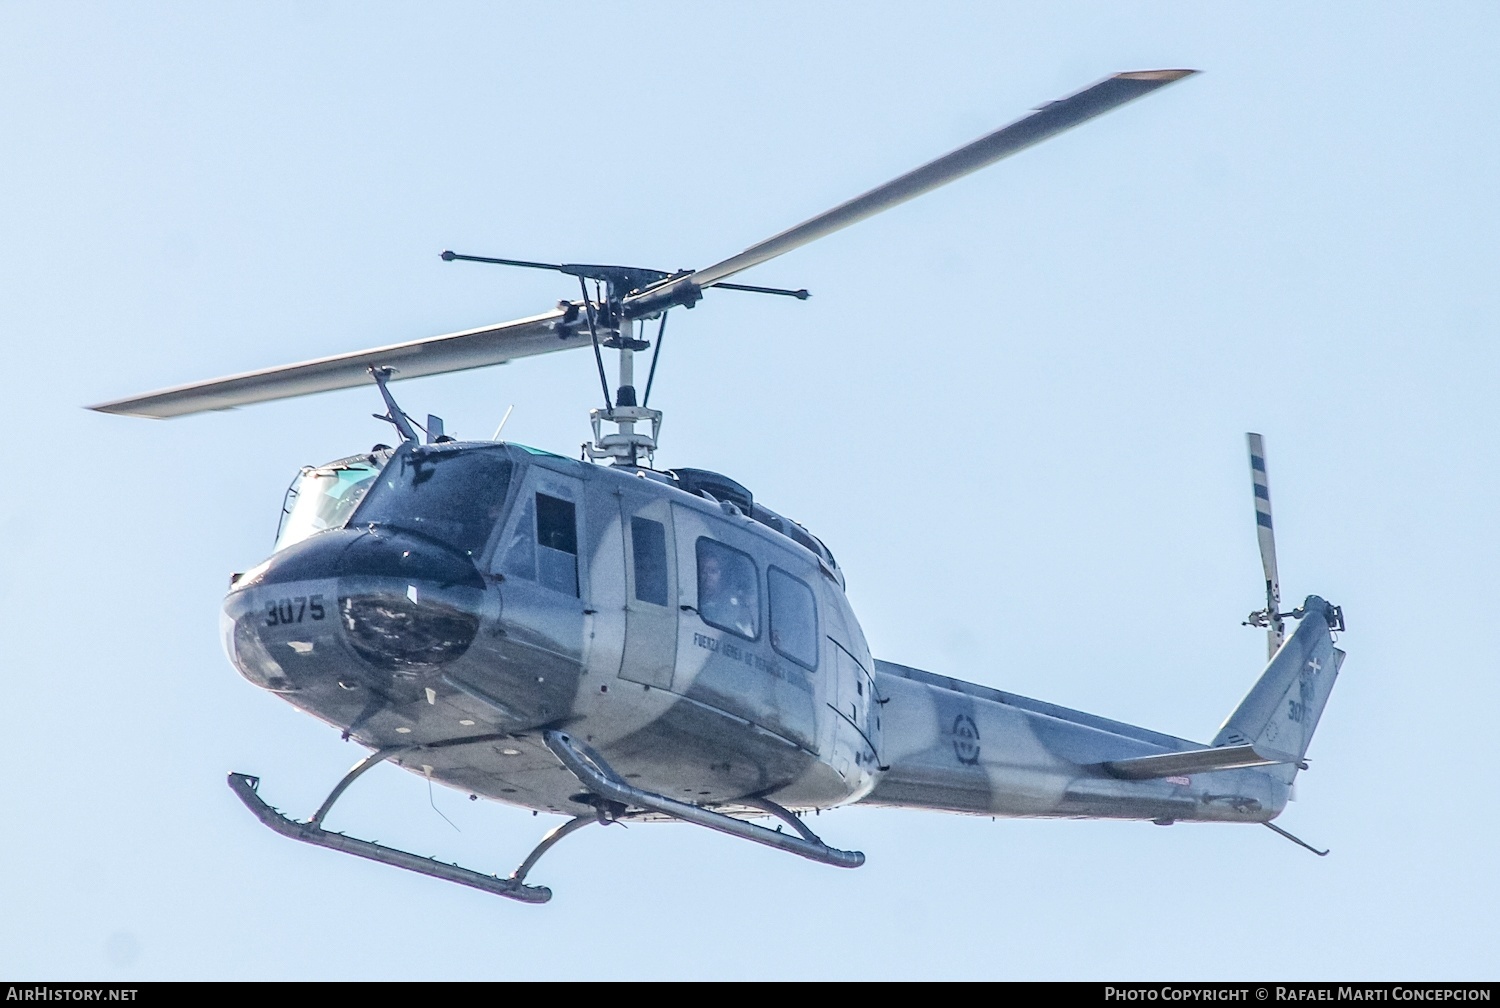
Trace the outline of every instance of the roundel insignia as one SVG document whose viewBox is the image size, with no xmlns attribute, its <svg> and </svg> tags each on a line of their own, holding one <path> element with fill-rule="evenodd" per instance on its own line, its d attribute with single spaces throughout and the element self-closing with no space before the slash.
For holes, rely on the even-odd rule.
<svg viewBox="0 0 1500 1008">
<path fill-rule="evenodd" d="M 973 719 L 967 714 L 960 714 L 955 717 L 952 730 L 954 738 L 953 745 L 956 759 L 961 763 L 967 765 L 974 765 L 978 763 L 980 751 L 980 741 L 978 728 Z"/>
</svg>

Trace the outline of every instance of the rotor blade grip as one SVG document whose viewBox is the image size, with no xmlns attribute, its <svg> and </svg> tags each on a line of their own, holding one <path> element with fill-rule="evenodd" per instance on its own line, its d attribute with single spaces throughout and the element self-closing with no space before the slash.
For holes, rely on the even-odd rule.
<svg viewBox="0 0 1500 1008">
<path fill-rule="evenodd" d="M 1197 71 L 1183 69 L 1121 73 L 1105 79 L 1074 94 L 1048 104 L 1025 117 L 773 237 L 725 261 L 696 272 L 687 279 L 703 288 L 946 184 Z"/>
</svg>

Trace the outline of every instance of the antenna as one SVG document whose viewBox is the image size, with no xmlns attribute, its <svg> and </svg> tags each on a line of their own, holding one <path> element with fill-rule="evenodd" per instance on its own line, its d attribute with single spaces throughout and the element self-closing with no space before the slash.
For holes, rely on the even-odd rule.
<svg viewBox="0 0 1500 1008">
<path fill-rule="evenodd" d="M 500 441 L 500 436 L 514 409 L 514 404 L 510 404 L 505 412 L 491 439 L 493 441 Z"/>
</svg>

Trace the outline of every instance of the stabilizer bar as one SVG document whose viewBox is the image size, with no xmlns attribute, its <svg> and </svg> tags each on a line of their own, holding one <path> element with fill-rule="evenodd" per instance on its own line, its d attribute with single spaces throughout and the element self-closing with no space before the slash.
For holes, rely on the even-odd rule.
<svg viewBox="0 0 1500 1008">
<path fill-rule="evenodd" d="M 518 879 L 504 879 L 326 830 L 314 822 L 304 823 L 287 818 L 265 802 L 257 793 L 259 778 L 244 774 L 231 772 L 228 776 L 228 785 L 261 822 L 285 837 L 342 852 L 481 890 L 485 892 L 528 903 L 546 903 L 552 898 L 551 890 L 547 887 L 523 885 Z"/>
<path fill-rule="evenodd" d="M 701 807 L 640 789 L 626 783 L 615 774 L 601 758 L 586 746 L 563 732 L 554 729 L 543 732 L 543 741 L 564 766 L 592 791 L 607 801 L 626 807 L 637 807 L 802 856 L 809 859 L 838 867 L 857 868 L 865 862 L 863 852 L 841 850 L 830 847 L 801 825 L 796 826 L 802 836 L 786 834 Z M 753 800 L 745 803 L 763 807 L 772 803 Z"/>
</svg>

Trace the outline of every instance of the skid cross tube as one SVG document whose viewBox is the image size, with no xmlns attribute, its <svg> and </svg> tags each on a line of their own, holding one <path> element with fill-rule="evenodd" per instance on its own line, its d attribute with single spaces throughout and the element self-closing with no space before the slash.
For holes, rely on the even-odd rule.
<svg viewBox="0 0 1500 1008">
<path fill-rule="evenodd" d="M 813 843 L 822 844 L 821 839 L 814 834 L 801 820 L 788 810 L 776 803 L 764 798 L 751 797 L 739 799 L 739 803 L 765 811 L 787 824 L 805 839 Z"/>
<path fill-rule="evenodd" d="M 606 800 L 626 806 L 634 806 L 838 867 L 853 868 L 861 866 L 865 860 L 863 852 L 834 849 L 823 842 L 783 810 L 775 811 L 768 807 L 774 804 L 759 798 L 742 802 L 772 813 L 792 824 L 802 836 L 794 836 L 751 823 L 699 806 L 686 803 L 634 787 L 621 780 L 598 755 L 565 733 L 553 729 L 543 732 L 543 741 L 564 766 L 592 791 Z"/>
<path fill-rule="evenodd" d="M 412 745 L 397 745 L 386 747 L 371 753 L 356 763 L 332 790 L 321 806 L 307 821 L 308 826 L 319 826 L 342 793 L 363 773 L 389 758 L 416 747 Z"/>
<path fill-rule="evenodd" d="M 511 875 L 509 881 L 519 886 L 540 858 L 555 845 L 570 834 L 597 821 L 596 816 L 591 814 L 577 817 L 559 825 L 548 831 L 532 851 Z"/>
</svg>

